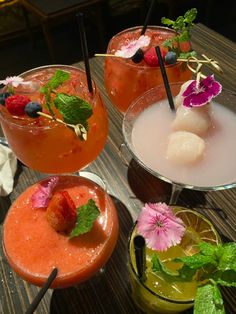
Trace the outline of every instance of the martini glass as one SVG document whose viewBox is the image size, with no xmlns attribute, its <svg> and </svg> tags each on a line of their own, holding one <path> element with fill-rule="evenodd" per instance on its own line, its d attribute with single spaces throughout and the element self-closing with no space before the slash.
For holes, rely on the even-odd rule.
<svg viewBox="0 0 236 314">
<path fill-rule="evenodd" d="M 176 204 L 179 194 L 184 188 L 202 191 L 214 191 L 232 188 L 236 186 L 236 170 L 234 162 L 236 157 L 236 140 L 234 135 L 236 131 L 236 110 L 234 105 L 236 101 L 236 96 L 232 91 L 223 90 L 221 94 L 214 99 L 212 103 L 212 124 L 209 131 L 204 137 L 205 145 L 205 149 L 203 157 L 195 163 L 189 164 L 180 164 L 172 162 L 166 157 L 166 153 L 169 137 L 172 131 L 171 126 L 175 117 L 175 113 L 169 109 L 164 86 L 161 85 L 148 91 L 134 101 L 125 114 L 123 121 L 123 134 L 125 143 L 133 158 L 147 171 L 158 178 L 171 184 L 172 190 L 169 203 Z M 179 93 L 182 83 L 172 83 L 170 85 L 173 97 Z M 197 119 L 194 123 L 198 123 Z"/>
<path fill-rule="evenodd" d="M 107 56 L 105 59 L 105 84 L 108 95 L 112 103 L 120 112 L 125 113 L 128 108 L 134 100 L 148 90 L 162 83 L 162 76 L 159 66 L 152 67 L 148 65 L 143 61 L 139 63 L 134 63 L 131 59 L 127 59 Z M 140 37 L 142 28 L 141 25 L 124 30 L 112 37 L 108 45 L 107 54 L 113 54 L 124 45 L 128 45 L 132 40 L 136 40 Z M 151 39 L 149 46 L 144 49 L 146 50 L 157 45 L 161 46 L 164 41 L 171 38 L 175 35 L 174 31 L 168 28 L 159 26 L 148 26 L 146 30 L 145 35 L 150 37 Z M 186 63 L 182 62 L 178 62 L 174 65 L 167 65 L 166 68 L 167 75 L 170 82 L 175 82 L 188 80 L 192 77 L 192 73 L 187 67 Z"/>
<path fill-rule="evenodd" d="M 103 184 L 94 179 L 95 175 L 91 174 L 88 179 L 88 172 L 83 177 L 83 173 L 75 174 L 94 160 L 103 148 L 107 138 L 108 128 L 108 121 L 106 109 L 95 83 L 92 82 L 93 92 L 88 92 L 86 72 L 75 67 L 64 65 L 52 65 L 36 68 L 21 74 L 25 82 L 31 83 L 26 85 L 20 84 L 15 90 L 15 94 L 25 95 L 32 101 L 40 102 L 44 106 L 45 100 L 40 90 L 51 78 L 57 69 L 69 72 L 70 78 L 57 88 L 54 92 L 78 96 L 91 105 L 92 109 L 92 114 L 88 120 L 88 130 L 86 139 L 82 139 L 76 135 L 74 129 L 60 122 L 56 119 L 49 119 L 43 116 L 33 119 L 25 116 L 17 117 L 10 115 L 5 106 L 0 107 L 0 119 L 3 131 L 9 145 L 19 160 L 31 169 L 50 175 L 26 189 L 12 205 L 8 212 L 4 225 L 3 244 L 6 257 L 13 270 L 24 279 L 35 285 L 41 286 L 45 282 L 53 267 L 58 267 L 58 274 L 53 284 L 52 288 L 59 288 L 71 286 L 87 280 L 100 270 L 106 263 L 115 247 L 118 234 L 118 221 L 115 207 Z M 46 217 L 46 211 L 35 208 L 32 199 L 32 195 L 55 179 L 57 183 L 53 190 L 66 190 L 69 194 L 77 207 L 86 204 L 90 198 L 94 201 L 100 210 L 100 215 L 89 232 L 70 240 L 68 236 L 57 232 L 48 224 Z M 25 236 L 19 236 L 11 231 L 14 225 Z M 15 245 L 16 239 L 24 241 Z M 17 215 L 22 216 L 19 222 Z M 44 107 L 43 112 L 48 113 Z"/>
</svg>

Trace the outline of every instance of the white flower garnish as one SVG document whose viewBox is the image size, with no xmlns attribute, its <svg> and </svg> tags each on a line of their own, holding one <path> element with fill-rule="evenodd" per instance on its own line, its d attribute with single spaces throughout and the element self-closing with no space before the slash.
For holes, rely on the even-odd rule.
<svg viewBox="0 0 236 314">
<path fill-rule="evenodd" d="M 115 54 L 117 56 L 125 58 L 131 58 L 136 52 L 139 48 L 142 48 L 148 46 L 150 42 L 151 38 L 149 36 L 141 35 L 138 40 L 134 40 L 130 41 L 127 45 L 122 46 L 121 49 L 116 51 Z"/>
<path fill-rule="evenodd" d="M 19 84 L 22 84 L 23 80 L 24 82 L 23 78 L 22 78 L 18 76 L 12 76 L 8 77 L 4 80 L 0 80 L 0 84 L 3 84 L 7 86 L 8 85 L 12 85 L 14 87 L 18 87 Z"/>
</svg>

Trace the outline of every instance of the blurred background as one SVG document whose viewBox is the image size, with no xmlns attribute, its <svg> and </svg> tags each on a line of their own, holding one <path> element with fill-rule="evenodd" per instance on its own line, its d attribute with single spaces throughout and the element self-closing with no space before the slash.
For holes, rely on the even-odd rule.
<svg viewBox="0 0 236 314">
<path fill-rule="evenodd" d="M 85 23 L 87 35 L 89 53 L 92 57 L 96 52 L 101 53 L 106 51 L 106 47 L 110 38 L 119 31 L 129 27 L 143 24 L 151 0 L 97 0 L 90 1 L 77 0 L 0 0 L 0 79 L 4 79 L 7 76 L 16 75 L 33 67 L 54 63 L 71 64 L 82 60 L 79 32 L 74 10 L 68 15 L 60 14 L 68 11 L 68 7 L 73 8 L 81 4 L 81 8 L 86 9 L 85 16 Z M 183 15 L 189 8 L 196 7 L 198 10 L 198 17 L 196 21 L 204 24 L 225 36 L 236 43 L 236 1 L 226 0 L 156 0 L 150 24 L 161 25 L 160 21 L 163 16 L 175 19 L 180 15 Z M 50 56 L 45 33 L 50 31 L 49 44 L 53 47 L 54 57 Z M 55 17 L 48 27 L 42 28 L 42 21 L 47 22 L 54 14 Z M 38 8 L 43 11 L 39 12 Z"/>
</svg>

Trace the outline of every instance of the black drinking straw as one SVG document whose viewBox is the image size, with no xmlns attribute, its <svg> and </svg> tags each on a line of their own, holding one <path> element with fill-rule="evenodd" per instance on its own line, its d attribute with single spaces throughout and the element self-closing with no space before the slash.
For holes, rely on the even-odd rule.
<svg viewBox="0 0 236 314">
<path fill-rule="evenodd" d="M 134 245 L 135 258 L 138 275 L 139 279 L 143 281 L 146 279 L 146 273 L 145 275 L 146 265 L 146 256 L 145 243 L 145 239 L 140 235 L 136 235 L 138 236 L 135 236 L 133 241 Z"/>
<path fill-rule="evenodd" d="M 165 68 L 161 53 L 160 48 L 161 47 L 157 46 L 155 48 L 158 58 L 160 66 L 162 76 L 166 92 L 170 108 L 173 111 L 175 111 L 175 108 L 173 99 L 169 83 Z"/>
<path fill-rule="evenodd" d="M 43 297 L 47 291 L 50 287 L 51 284 L 56 277 L 58 272 L 58 269 L 56 268 L 54 268 L 50 274 L 47 280 L 38 293 L 31 304 L 30 305 L 28 309 L 26 310 L 25 314 L 33 314 L 40 302 Z"/>
<path fill-rule="evenodd" d="M 151 0 L 153 1 L 151 3 L 146 17 L 145 20 L 141 33 L 141 35 L 144 35 L 146 31 L 146 29 L 148 25 L 153 11 L 155 0 Z"/>
<path fill-rule="evenodd" d="M 92 82 L 90 68 L 89 61 L 89 57 L 87 43 L 85 28 L 84 23 L 84 17 L 83 13 L 79 12 L 76 15 L 78 23 L 80 35 L 81 43 L 83 58 L 85 64 L 85 68 L 87 79 L 87 83 L 89 92 L 93 92 Z"/>
</svg>

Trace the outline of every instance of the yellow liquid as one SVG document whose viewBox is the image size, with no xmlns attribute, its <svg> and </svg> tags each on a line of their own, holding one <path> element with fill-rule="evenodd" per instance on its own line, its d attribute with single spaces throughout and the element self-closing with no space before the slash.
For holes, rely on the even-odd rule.
<svg viewBox="0 0 236 314">
<path fill-rule="evenodd" d="M 194 298 L 197 286 L 197 281 L 186 282 L 168 281 L 160 274 L 155 273 L 151 271 L 152 264 L 151 260 L 153 255 L 156 253 L 168 269 L 175 270 L 181 267 L 181 263 L 177 263 L 170 261 L 176 257 L 185 256 L 190 252 L 185 252 L 184 248 L 179 245 L 171 248 L 164 252 L 157 252 L 147 248 L 146 251 L 146 278 L 145 282 L 141 283 L 136 276 L 137 272 L 132 238 L 137 234 L 135 228 L 131 237 L 130 248 L 131 262 L 133 266 L 129 265 L 130 270 L 131 282 L 133 297 L 138 306 L 142 308 L 147 313 L 176 313 L 181 312 L 193 306 Z M 131 269 L 133 267 L 135 275 Z"/>
</svg>

